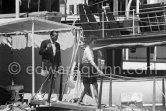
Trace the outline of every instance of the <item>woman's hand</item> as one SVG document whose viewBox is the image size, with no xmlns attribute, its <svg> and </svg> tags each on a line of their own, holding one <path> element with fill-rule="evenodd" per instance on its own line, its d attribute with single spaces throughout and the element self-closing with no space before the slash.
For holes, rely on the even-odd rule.
<svg viewBox="0 0 166 111">
<path fill-rule="evenodd" d="M 99 75 L 102 76 L 104 75 L 103 71 L 99 70 L 98 71 Z"/>
</svg>

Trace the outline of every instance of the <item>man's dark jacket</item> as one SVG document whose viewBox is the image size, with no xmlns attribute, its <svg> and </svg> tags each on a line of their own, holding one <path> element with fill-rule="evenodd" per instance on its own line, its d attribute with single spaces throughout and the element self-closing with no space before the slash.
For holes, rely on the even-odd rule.
<svg viewBox="0 0 166 111">
<path fill-rule="evenodd" d="M 49 40 L 44 40 L 41 44 L 39 52 L 40 55 L 42 55 L 42 61 L 47 60 L 51 63 L 52 63 L 52 65 L 57 67 L 61 65 L 61 57 L 60 44 L 57 42 L 55 42 L 56 51 L 55 56 L 54 56 L 52 47 L 50 47 L 46 50 L 47 45 L 52 42 Z"/>
</svg>

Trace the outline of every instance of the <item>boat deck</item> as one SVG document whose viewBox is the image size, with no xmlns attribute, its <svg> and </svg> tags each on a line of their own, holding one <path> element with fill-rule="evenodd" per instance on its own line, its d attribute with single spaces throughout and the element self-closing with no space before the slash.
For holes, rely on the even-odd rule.
<svg viewBox="0 0 166 111">
<path fill-rule="evenodd" d="M 82 111 L 96 111 L 97 107 L 96 105 L 81 105 L 76 103 L 64 102 L 54 102 L 50 105 L 53 107 L 59 107 L 73 110 Z M 102 111 L 115 111 L 115 108 L 111 107 L 102 106 L 101 110 L 102 108 Z"/>
<path fill-rule="evenodd" d="M 84 104 L 84 105 L 76 103 L 66 102 L 61 102 L 63 101 L 59 102 L 51 102 L 50 106 L 46 106 L 45 103 L 47 102 L 42 101 L 38 101 L 34 100 L 34 102 L 32 99 L 31 104 L 31 106 L 38 106 L 38 108 L 36 109 L 43 108 L 47 108 L 45 107 L 49 108 L 49 107 L 53 109 L 53 108 L 58 109 L 63 109 L 63 111 L 67 110 L 78 111 L 95 111 L 97 110 L 97 106 L 92 104 Z M 114 107 L 110 107 L 103 105 L 102 104 L 101 109 L 98 110 L 101 111 L 99 110 L 105 111 L 115 111 L 115 108 Z"/>
</svg>

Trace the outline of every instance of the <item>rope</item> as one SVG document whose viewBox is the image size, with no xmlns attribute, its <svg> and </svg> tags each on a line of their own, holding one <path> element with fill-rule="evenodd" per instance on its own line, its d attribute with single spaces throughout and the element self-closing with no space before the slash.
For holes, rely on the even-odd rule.
<svg viewBox="0 0 166 111">
<path fill-rule="evenodd" d="M 76 49 L 74 54 L 72 58 L 74 64 L 74 60 L 76 56 L 76 54 L 78 50 L 79 45 L 81 40 L 81 36 L 80 36 L 76 45 Z M 64 88 L 62 92 L 62 95 L 64 95 L 66 89 L 67 83 L 69 79 L 69 76 L 71 75 L 68 75 L 72 73 L 68 71 L 67 72 L 67 79 L 66 79 Z M 71 65 L 70 63 L 70 71 L 71 71 L 72 66 Z M 72 65 L 73 65 L 73 64 L 72 63 Z"/>
<path fill-rule="evenodd" d="M 109 73 L 111 74 L 106 74 L 102 75 L 98 74 L 91 75 L 90 77 L 98 77 L 102 76 L 108 79 L 118 79 L 116 80 L 121 79 L 134 80 L 142 80 L 140 81 L 144 80 L 153 79 L 154 77 L 153 76 L 149 77 L 131 77 L 123 76 L 115 74 Z M 81 77 L 88 77 L 87 74 L 83 74 L 82 72 Z M 166 78 L 166 76 L 157 76 L 157 78 Z M 67 75 L 70 76 L 74 76 L 72 75 Z M 77 74 L 74 75 L 77 76 Z M 62 74 L 64 74 L 63 72 Z M 67 73 L 66 72 L 66 74 L 67 74 Z M 160 72 L 160 74 L 161 74 L 161 73 Z M 109 77 L 110 76 L 112 77 Z M 114 77 L 113 78 L 113 76 L 114 76 Z"/>
<path fill-rule="evenodd" d="M 87 22 L 89 22 L 89 18 L 87 17 L 87 12 L 86 11 L 84 6 L 83 11 L 84 9 L 84 13 L 86 13 L 85 15 L 87 20 Z"/>
</svg>

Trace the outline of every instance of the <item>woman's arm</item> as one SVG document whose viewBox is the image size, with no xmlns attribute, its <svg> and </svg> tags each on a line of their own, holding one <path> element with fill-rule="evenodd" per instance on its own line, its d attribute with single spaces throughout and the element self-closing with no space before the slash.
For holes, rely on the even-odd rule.
<svg viewBox="0 0 166 111">
<path fill-rule="evenodd" d="M 103 73 L 99 68 L 94 61 L 94 60 L 91 49 L 89 48 L 88 47 L 85 51 L 87 58 L 92 65 L 97 71 L 101 76 Z"/>
</svg>

